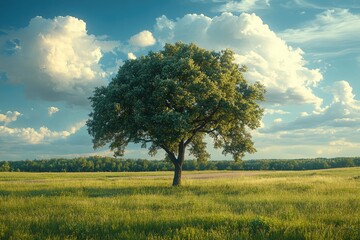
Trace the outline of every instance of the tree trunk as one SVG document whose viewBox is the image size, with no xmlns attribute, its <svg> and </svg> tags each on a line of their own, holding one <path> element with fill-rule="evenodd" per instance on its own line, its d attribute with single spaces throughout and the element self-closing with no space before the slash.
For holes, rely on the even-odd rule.
<svg viewBox="0 0 360 240">
<path fill-rule="evenodd" d="M 182 168 L 182 163 L 180 164 L 176 163 L 175 165 L 174 163 L 175 167 L 174 173 L 173 184 L 171 185 L 176 186 L 180 186 L 181 184 Z"/>
<path fill-rule="evenodd" d="M 184 141 L 182 141 L 179 143 L 178 152 L 178 158 L 173 160 L 175 161 L 173 162 L 175 167 L 174 173 L 173 186 L 180 186 L 181 184 L 182 166 L 183 163 L 185 158 L 185 149 L 186 147 Z"/>
</svg>

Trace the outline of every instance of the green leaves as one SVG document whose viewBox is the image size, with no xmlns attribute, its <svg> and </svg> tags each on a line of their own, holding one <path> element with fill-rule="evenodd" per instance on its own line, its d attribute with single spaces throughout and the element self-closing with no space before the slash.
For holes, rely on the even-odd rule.
<svg viewBox="0 0 360 240">
<path fill-rule="evenodd" d="M 259 83 L 249 84 L 241 74 L 247 69 L 234 63 L 234 53 L 230 50 L 225 50 L 218 53 L 200 48 L 193 44 L 175 43 L 177 44 L 166 44 L 163 50 L 159 52 L 152 52 L 135 60 L 126 61 L 116 76 L 107 87 L 97 88 L 91 98 L 93 111 L 87 123 L 89 133 L 93 136 L 94 148 L 103 146 L 108 143 L 116 155 L 122 155 L 126 146 L 130 142 L 136 142 L 149 147 L 149 154 L 155 154 L 159 148 L 163 148 L 169 156 L 180 155 L 179 148 L 190 147 L 190 153 L 202 161 L 209 158 L 204 140 L 206 136 L 213 137 L 215 147 L 223 149 L 223 154 L 232 154 L 236 160 L 240 159 L 246 152 L 255 152 L 251 136 L 247 129 L 254 129 L 259 126 L 263 111 L 257 103 L 264 99 L 265 88 Z"/>
</svg>

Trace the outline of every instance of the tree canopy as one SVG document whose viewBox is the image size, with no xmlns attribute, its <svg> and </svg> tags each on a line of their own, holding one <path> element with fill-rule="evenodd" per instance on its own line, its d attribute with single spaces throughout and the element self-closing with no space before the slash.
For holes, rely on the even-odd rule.
<svg viewBox="0 0 360 240">
<path fill-rule="evenodd" d="M 91 100 L 93 110 L 87 123 L 89 133 L 93 138 L 94 149 L 109 144 L 115 155 L 123 155 L 126 147 L 130 142 L 141 143 L 143 147 L 148 147 L 150 155 L 155 155 L 159 149 L 163 149 L 175 167 L 175 173 L 173 185 L 181 185 L 181 170 L 187 148 L 199 161 L 205 161 L 210 157 L 206 149 L 205 135 L 211 137 L 214 143 L 214 147 L 223 149 L 223 154 L 231 154 L 235 160 L 240 160 L 246 152 L 251 153 L 256 152 L 251 137 L 250 130 L 259 127 L 263 111 L 259 104 L 264 98 L 265 89 L 260 83 L 250 84 L 244 77 L 245 67 L 234 63 L 234 53 L 230 50 L 225 50 L 218 52 L 205 50 L 193 44 L 178 43 L 172 44 L 166 44 L 163 50 L 156 52 L 150 52 L 146 55 L 134 60 L 128 60 L 120 68 L 117 74 L 107 86 L 96 88 Z"/>
</svg>

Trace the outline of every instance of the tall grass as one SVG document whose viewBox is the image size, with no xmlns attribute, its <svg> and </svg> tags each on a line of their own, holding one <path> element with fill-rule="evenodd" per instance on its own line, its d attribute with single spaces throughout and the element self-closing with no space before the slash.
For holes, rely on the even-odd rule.
<svg viewBox="0 0 360 240">
<path fill-rule="evenodd" d="M 360 168 L 351 168 L 318 171 L 290 172 L 254 172 L 240 176 L 209 179 L 184 179 L 182 187 L 170 187 L 171 172 L 153 173 L 0 173 L 0 239 L 360 239 Z"/>
</svg>

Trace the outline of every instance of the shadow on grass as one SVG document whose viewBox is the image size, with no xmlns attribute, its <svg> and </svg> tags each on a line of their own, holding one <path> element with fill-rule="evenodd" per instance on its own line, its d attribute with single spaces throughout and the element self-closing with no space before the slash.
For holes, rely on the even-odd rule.
<svg viewBox="0 0 360 240">
<path fill-rule="evenodd" d="M 188 195 L 203 196 L 209 194 L 215 194 L 220 193 L 227 196 L 236 196 L 241 195 L 241 196 L 257 194 L 263 190 L 263 189 L 255 187 L 247 188 L 239 188 L 235 186 L 231 186 L 227 185 L 223 186 L 222 185 L 209 187 L 206 185 L 173 187 L 168 185 L 150 186 L 143 186 L 123 186 L 101 187 L 69 187 L 57 188 L 45 187 L 40 189 L 12 190 L 5 190 L 0 189 L 0 197 L 4 196 L 25 197 L 39 197 L 74 196 L 78 196 L 94 198 L 138 195 L 157 195 L 161 196 L 178 195 Z"/>
<path fill-rule="evenodd" d="M 204 187 L 190 186 L 182 187 L 160 186 L 137 186 L 125 187 L 121 186 L 121 187 L 104 188 L 98 187 L 66 187 L 59 189 L 52 189 L 48 188 L 29 190 L 20 190 L 16 191 L 6 190 L 0 190 L 0 197 L 4 196 L 25 197 L 40 197 L 73 196 L 80 196 L 93 198 L 102 197 L 130 196 L 133 195 L 158 195 L 162 196 L 178 194 L 186 194 L 201 195 L 208 194 L 209 190 Z"/>
<path fill-rule="evenodd" d="M 158 239 L 260 239 L 274 240 L 281 239 L 358 239 L 360 233 L 358 229 L 351 230 L 342 226 L 332 226 L 329 228 L 322 228 L 320 232 L 317 226 L 306 225 L 302 226 L 294 226 L 290 227 L 281 223 L 268 218 L 259 217 L 247 219 L 207 218 L 195 217 L 190 220 L 183 219 L 159 219 L 156 221 L 134 222 L 111 220 L 105 222 L 91 221 L 67 221 L 66 219 L 54 218 L 47 222 L 31 222 L 27 231 L 29 239 L 36 236 L 36 239 L 147 239 L 151 238 Z M 7 229 L 0 237 L 2 239 L 15 239 L 16 230 L 14 226 Z"/>
<path fill-rule="evenodd" d="M 222 237 L 227 236 L 228 239 L 242 239 L 241 236 L 248 236 L 252 239 L 279 239 L 277 238 L 269 238 L 271 233 L 269 224 L 258 219 L 246 220 L 240 220 L 230 221 L 225 218 L 195 218 L 190 221 L 180 220 L 162 220 L 143 222 L 132 222 L 110 221 L 101 223 L 97 222 L 69 222 L 64 219 L 53 219 L 45 224 L 34 223 L 30 224 L 30 229 L 31 235 L 38 235 L 40 232 L 44 239 L 56 236 L 64 239 L 68 238 L 83 239 L 149 239 L 149 235 L 159 239 L 204 239 L 208 237 L 215 239 L 223 239 Z"/>
</svg>

